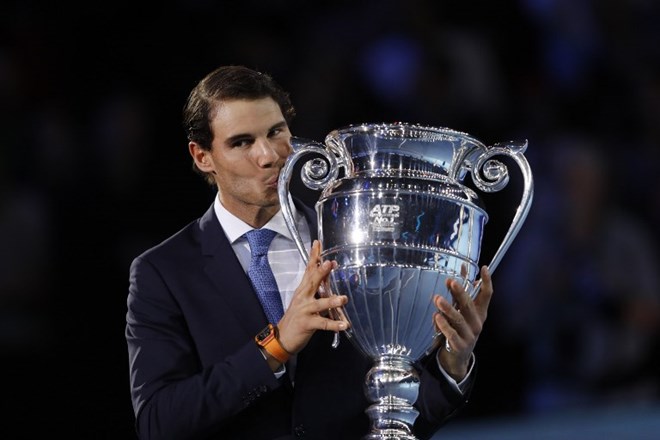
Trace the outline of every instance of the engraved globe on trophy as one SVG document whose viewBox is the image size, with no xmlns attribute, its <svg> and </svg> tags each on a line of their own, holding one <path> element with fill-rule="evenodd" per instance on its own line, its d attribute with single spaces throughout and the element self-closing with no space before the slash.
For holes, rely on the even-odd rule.
<svg viewBox="0 0 660 440">
<path fill-rule="evenodd" d="M 459 280 L 473 298 L 478 292 L 479 259 L 483 232 L 488 216 L 477 194 L 461 182 L 469 172 L 477 189 L 484 192 L 497 192 L 507 185 L 509 178 L 507 166 L 494 156 L 510 157 L 519 167 L 524 181 L 523 194 L 508 231 L 489 265 L 492 274 L 516 236 L 529 211 L 533 195 L 532 175 L 524 153 L 527 142 L 500 143 L 488 147 L 469 135 L 449 129 L 400 123 L 351 125 L 326 135 L 325 144 L 292 138 L 293 151 L 280 175 L 279 194 L 285 220 L 305 261 L 309 258 L 293 220 L 289 199 L 289 185 L 294 166 L 302 156 L 309 156 L 301 171 L 301 180 L 308 188 L 322 191 L 316 206 L 319 238 L 323 244 L 322 258 L 338 262 L 325 290 L 348 297 L 350 302 L 337 313 L 352 324 L 346 332 L 350 340 L 374 365 L 365 377 L 365 394 L 372 404 L 365 410 L 371 420 L 371 430 L 363 438 L 371 440 L 414 440 L 413 426 L 418 413 L 414 406 L 419 391 L 419 379 L 414 363 L 436 346 L 438 335 L 433 325 L 433 295 L 442 294 L 452 301 L 444 283 L 449 277 Z"/>
</svg>

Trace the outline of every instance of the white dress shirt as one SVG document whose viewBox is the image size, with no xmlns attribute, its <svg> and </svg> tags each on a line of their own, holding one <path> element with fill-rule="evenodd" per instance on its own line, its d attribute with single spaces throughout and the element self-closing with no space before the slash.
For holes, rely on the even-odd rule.
<svg viewBox="0 0 660 440">
<path fill-rule="evenodd" d="M 261 228 L 277 232 L 269 248 L 268 259 L 272 270 L 282 299 L 283 309 L 287 310 L 294 292 L 301 280 L 305 269 L 305 265 L 293 238 L 286 224 L 281 210 Z M 248 242 L 244 234 L 254 228 L 238 218 L 225 209 L 216 196 L 214 204 L 215 213 L 239 260 L 245 272 L 247 272 L 251 258 L 251 253 Z M 308 225 L 303 215 L 298 212 L 290 201 L 293 217 L 296 222 L 299 233 L 306 249 L 311 249 L 311 239 Z"/>
</svg>

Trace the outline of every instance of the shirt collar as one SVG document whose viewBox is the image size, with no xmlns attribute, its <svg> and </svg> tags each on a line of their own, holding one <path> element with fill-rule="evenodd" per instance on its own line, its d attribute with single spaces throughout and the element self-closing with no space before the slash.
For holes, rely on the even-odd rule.
<svg viewBox="0 0 660 440">
<path fill-rule="evenodd" d="M 217 195 L 214 200 L 214 207 L 215 213 L 231 244 L 242 238 L 243 235 L 254 228 L 249 225 L 228 211 L 220 202 Z M 265 229 L 270 229 L 287 238 L 293 241 L 293 238 L 285 222 L 281 209 L 262 227 Z M 293 218 L 298 222 L 300 218 L 295 206 L 292 202 L 291 195 L 289 195 L 289 204 L 292 208 Z"/>
</svg>

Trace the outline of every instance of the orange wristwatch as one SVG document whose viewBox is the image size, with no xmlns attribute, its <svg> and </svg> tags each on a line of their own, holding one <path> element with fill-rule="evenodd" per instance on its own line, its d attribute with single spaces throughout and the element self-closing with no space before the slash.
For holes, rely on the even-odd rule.
<svg viewBox="0 0 660 440">
<path fill-rule="evenodd" d="M 278 339 L 278 328 L 269 323 L 267 327 L 266 327 L 255 336 L 255 340 L 258 346 L 262 347 L 267 353 L 278 361 L 283 364 L 289 359 L 290 355 L 281 345 Z"/>
</svg>

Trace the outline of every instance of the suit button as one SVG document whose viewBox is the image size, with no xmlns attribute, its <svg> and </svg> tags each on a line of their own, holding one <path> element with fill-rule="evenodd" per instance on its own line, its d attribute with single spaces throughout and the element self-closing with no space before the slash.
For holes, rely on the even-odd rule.
<svg viewBox="0 0 660 440">
<path fill-rule="evenodd" d="M 294 428 L 294 433 L 297 439 L 298 438 L 304 438 L 305 436 L 305 430 L 303 425 L 299 425 Z"/>
</svg>

